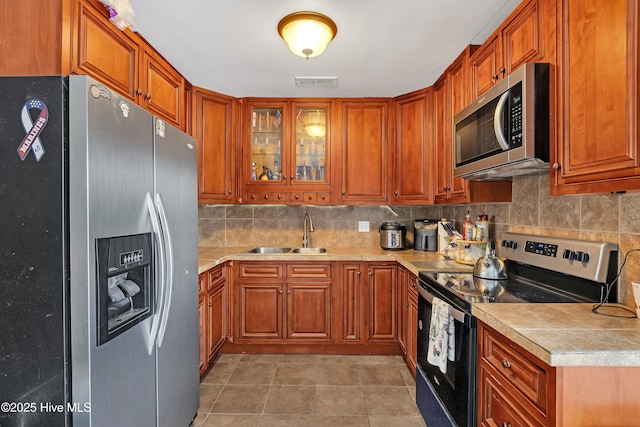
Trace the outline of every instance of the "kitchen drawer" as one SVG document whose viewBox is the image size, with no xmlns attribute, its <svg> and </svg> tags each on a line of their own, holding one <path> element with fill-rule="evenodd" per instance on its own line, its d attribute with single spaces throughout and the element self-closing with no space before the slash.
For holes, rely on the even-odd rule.
<svg viewBox="0 0 640 427">
<path fill-rule="evenodd" d="M 287 202 L 287 192 L 248 192 L 245 202 L 248 203 L 264 203 Z"/>
<path fill-rule="evenodd" d="M 208 285 L 207 289 L 212 289 L 216 284 L 225 279 L 224 272 L 224 267 L 225 266 L 221 265 L 208 270 Z"/>
<path fill-rule="evenodd" d="M 239 278 L 244 279 L 265 279 L 270 278 L 279 279 L 283 277 L 283 265 L 279 264 L 265 263 L 253 262 L 251 263 L 239 263 Z"/>
<path fill-rule="evenodd" d="M 311 278 L 322 279 L 331 277 L 331 267 L 329 263 L 325 264 L 315 263 L 310 264 L 288 264 L 288 278 Z"/>
<path fill-rule="evenodd" d="M 289 195 L 289 201 L 292 202 L 308 203 L 319 204 L 331 204 L 331 192 L 291 192 Z"/>
<path fill-rule="evenodd" d="M 516 402 L 515 396 L 505 391 L 491 374 L 481 364 L 479 375 L 479 383 L 482 388 L 479 392 L 480 398 L 480 406 L 484 409 L 480 414 L 480 419 L 479 421 L 481 426 L 509 426 L 513 427 L 528 426 L 545 426 L 533 418 L 526 413 L 532 409 L 527 409 L 527 403 L 522 409 Z"/>
<path fill-rule="evenodd" d="M 504 380 L 518 391 L 544 414 L 547 414 L 547 399 L 549 394 L 548 385 L 548 373 L 546 369 L 528 358 L 524 357 L 521 352 L 516 349 L 515 344 L 509 342 L 502 336 L 483 326 L 480 330 L 481 343 L 480 350 L 480 358 L 495 370 Z"/>
<path fill-rule="evenodd" d="M 209 273 L 206 272 L 199 274 L 198 281 L 198 291 L 199 293 L 203 292 L 207 288 L 208 278 L 208 274 Z"/>
</svg>

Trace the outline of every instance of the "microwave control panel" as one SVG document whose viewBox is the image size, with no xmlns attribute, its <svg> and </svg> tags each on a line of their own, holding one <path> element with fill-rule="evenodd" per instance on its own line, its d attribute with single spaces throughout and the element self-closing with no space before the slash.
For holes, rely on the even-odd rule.
<svg viewBox="0 0 640 427">
<path fill-rule="evenodd" d="M 509 105 L 510 107 L 510 147 L 513 148 L 522 146 L 523 130 L 523 119 L 522 88 L 522 81 L 510 89 Z"/>
</svg>

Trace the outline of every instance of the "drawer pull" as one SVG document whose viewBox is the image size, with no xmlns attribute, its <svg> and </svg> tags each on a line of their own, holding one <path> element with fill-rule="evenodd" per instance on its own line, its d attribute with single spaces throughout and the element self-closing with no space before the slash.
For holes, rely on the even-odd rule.
<svg viewBox="0 0 640 427">
<path fill-rule="evenodd" d="M 506 422 L 503 422 L 502 425 L 502 427 L 511 427 L 511 424 Z"/>
<path fill-rule="evenodd" d="M 504 359 L 503 358 L 502 363 L 503 367 L 506 369 L 510 368 L 511 366 L 510 362 L 508 360 Z"/>
</svg>

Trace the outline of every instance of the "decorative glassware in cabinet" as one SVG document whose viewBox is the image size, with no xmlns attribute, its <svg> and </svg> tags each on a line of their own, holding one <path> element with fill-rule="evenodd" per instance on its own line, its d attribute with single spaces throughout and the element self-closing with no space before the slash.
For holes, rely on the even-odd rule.
<svg viewBox="0 0 640 427">
<path fill-rule="evenodd" d="M 295 133 L 296 137 L 295 151 L 296 173 L 295 179 L 301 181 L 325 181 L 326 135 L 327 130 L 326 111 L 324 107 L 300 107 L 296 109 Z"/>
<path fill-rule="evenodd" d="M 282 166 L 283 113 L 281 108 L 263 107 L 258 108 L 254 108 L 252 112 L 251 135 L 251 180 L 281 180 Z"/>
</svg>

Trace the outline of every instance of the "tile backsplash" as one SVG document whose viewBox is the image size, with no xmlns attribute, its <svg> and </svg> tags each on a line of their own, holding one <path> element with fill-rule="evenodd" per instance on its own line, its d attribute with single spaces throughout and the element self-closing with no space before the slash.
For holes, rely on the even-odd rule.
<svg viewBox="0 0 640 427">
<path fill-rule="evenodd" d="M 432 219 L 449 218 L 460 231 L 468 209 L 473 220 L 481 213 L 489 214 L 490 236 L 499 239 L 503 231 L 521 232 L 615 242 L 620 245 L 619 266 L 630 249 L 640 248 L 640 193 L 554 196 L 549 195 L 549 176 L 540 176 L 513 181 L 512 202 L 433 206 L 334 206 L 230 205 L 199 205 L 199 234 L 201 246 L 228 247 L 275 246 L 302 246 L 303 216 L 308 211 L 312 216 L 315 232 L 309 235 L 310 246 L 327 247 L 379 247 L 379 227 L 382 222 L 392 220 L 405 224 L 411 230 L 414 219 L 428 218 Z M 629 305 L 634 304 L 629 281 L 640 280 L 640 252 L 630 252 L 620 279 L 619 299 Z M 358 221 L 369 221 L 370 232 L 358 232 Z M 410 231 L 407 238 L 412 241 L 413 237 Z"/>
</svg>

